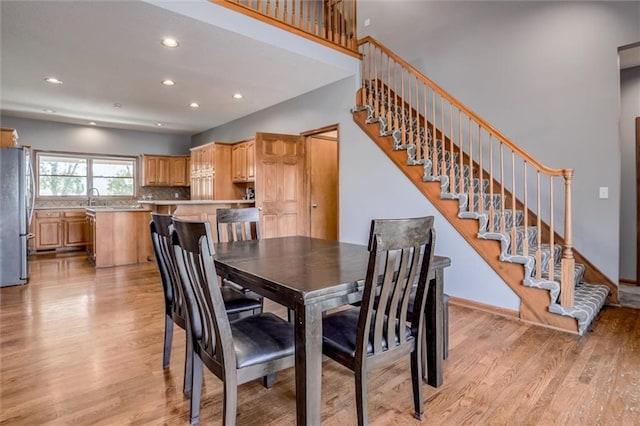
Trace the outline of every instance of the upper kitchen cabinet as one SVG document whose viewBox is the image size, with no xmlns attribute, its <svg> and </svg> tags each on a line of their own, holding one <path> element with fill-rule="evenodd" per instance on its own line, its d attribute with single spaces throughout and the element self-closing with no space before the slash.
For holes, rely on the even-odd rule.
<svg viewBox="0 0 640 426">
<path fill-rule="evenodd" d="M 170 186 L 189 186 L 190 178 L 190 156 L 177 156 L 170 158 Z"/>
<path fill-rule="evenodd" d="M 190 161 L 188 156 L 172 156 L 142 155 L 142 186 L 189 186 L 188 174 Z"/>
<path fill-rule="evenodd" d="M 255 182 L 255 142 L 252 138 L 252 140 L 242 142 L 234 144 L 232 148 L 232 167 L 231 165 L 232 173 L 232 180 L 234 183 L 251 182 Z"/>
<path fill-rule="evenodd" d="M 231 181 L 231 145 L 212 142 L 208 144 L 197 147 L 191 149 L 191 199 L 198 200 L 212 200 L 229 199 L 233 198 L 233 191 Z"/>
<path fill-rule="evenodd" d="M 14 147 L 18 145 L 18 136 L 16 130 L 11 128 L 0 128 L 0 147 Z"/>
</svg>

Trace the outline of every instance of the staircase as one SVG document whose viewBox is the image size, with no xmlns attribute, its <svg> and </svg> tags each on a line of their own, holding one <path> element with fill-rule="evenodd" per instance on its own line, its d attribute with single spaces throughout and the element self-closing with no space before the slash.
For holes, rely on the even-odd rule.
<svg viewBox="0 0 640 426">
<path fill-rule="evenodd" d="M 355 121 L 407 176 L 503 279 L 521 299 L 520 318 L 525 321 L 582 335 L 591 325 L 605 302 L 617 303 L 617 286 L 572 247 L 571 222 L 571 169 L 551 169 L 539 163 L 507 138 L 426 77 L 374 39 L 368 37 L 358 42 L 362 59 L 362 87 L 357 96 L 358 106 L 353 109 Z"/>
</svg>

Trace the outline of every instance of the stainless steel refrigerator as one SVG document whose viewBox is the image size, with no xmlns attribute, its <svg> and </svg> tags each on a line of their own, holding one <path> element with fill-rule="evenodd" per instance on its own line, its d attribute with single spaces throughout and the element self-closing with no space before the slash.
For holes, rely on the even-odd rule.
<svg viewBox="0 0 640 426">
<path fill-rule="evenodd" d="M 29 150 L 25 147 L 12 147 L 10 148 L 0 148 L 0 209 L 2 213 L 0 219 L 0 287 L 24 284 L 28 281 L 27 252 L 27 242 L 30 237 L 29 230 L 30 218 L 33 212 L 33 194 L 31 172 L 29 164 Z"/>
</svg>

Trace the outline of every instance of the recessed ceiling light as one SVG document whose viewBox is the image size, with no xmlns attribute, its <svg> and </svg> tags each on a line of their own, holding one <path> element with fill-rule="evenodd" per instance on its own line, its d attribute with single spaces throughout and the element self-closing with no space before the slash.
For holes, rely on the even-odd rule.
<svg viewBox="0 0 640 426">
<path fill-rule="evenodd" d="M 87 123 L 90 125 L 95 126 L 96 124 L 97 123 L 92 121 Z"/>
<path fill-rule="evenodd" d="M 156 123 L 156 126 L 161 127 L 164 125 L 161 123 Z"/>
<path fill-rule="evenodd" d="M 191 102 L 189 106 L 192 108 L 198 108 L 199 106 L 199 104 L 195 102 Z"/>
<path fill-rule="evenodd" d="M 162 39 L 161 43 L 164 47 L 173 48 L 178 47 L 179 45 L 179 43 L 175 39 L 168 37 Z"/>
<path fill-rule="evenodd" d="M 54 77 L 46 77 L 44 80 L 49 83 L 54 84 L 63 84 L 63 81 L 58 79 Z"/>
<path fill-rule="evenodd" d="M 166 79 L 161 82 L 161 83 L 166 86 L 171 86 L 175 85 L 175 83 L 174 81 L 169 79 Z"/>
<path fill-rule="evenodd" d="M 243 97 L 244 96 L 240 93 L 235 93 L 234 95 L 233 93 L 233 98 L 236 99 L 242 99 Z"/>
<path fill-rule="evenodd" d="M 49 113 L 54 113 L 57 111 L 50 109 L 43 109 L 44 112 Z"/>
<path fill-rule="evenodd" d="M 122 104 L 118 103 L 114 103 L 114 107 L 117 108 L 122 108 Z"/>
</svg>

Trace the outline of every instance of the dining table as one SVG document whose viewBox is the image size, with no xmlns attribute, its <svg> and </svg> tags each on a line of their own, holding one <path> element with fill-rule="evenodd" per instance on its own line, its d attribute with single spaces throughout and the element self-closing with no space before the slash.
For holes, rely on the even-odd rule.
<svg viewBox="0 0 640 426">
<path fill-rule="evenodd" d="M 321 425 L 322 325 L 323 312 L 338 307 L 359 302 L 362 297 L 369 256 L 368 248 L 363 245 L 298 236 L 290 236 L 256 240 L 219 243 L 214 245 L 216 271 L 221 278 L 240 283 L 247 288 L 288 308 L 293 315 L 295 334 L 295 367 L 296 419 L 298 425 Z M 429 385 L 436 387 L 443 383 L 443 302 L 444 268 L 451 264 L 450 258 L 434 255 L 425 311 L 425 332 L 427 359 L 424 374 Z"/>
</svg>

